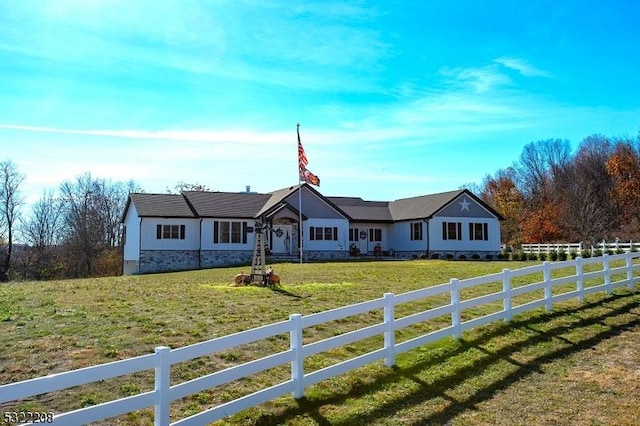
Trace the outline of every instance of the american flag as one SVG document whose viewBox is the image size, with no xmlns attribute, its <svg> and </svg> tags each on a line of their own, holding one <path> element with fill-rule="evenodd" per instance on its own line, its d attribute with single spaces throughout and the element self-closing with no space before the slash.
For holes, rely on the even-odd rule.
<svg viewBox="0 0 640 426">
<path fill-rule="evenodd" d="M 308 164 L 308 160 L 300 139 L 299 128 L 299 123 L 297 127 L 298 145 L 299 174 L 299 180 L 318 186 L 320 186 L 320 179 L 306 168 Z"/>
</svg>

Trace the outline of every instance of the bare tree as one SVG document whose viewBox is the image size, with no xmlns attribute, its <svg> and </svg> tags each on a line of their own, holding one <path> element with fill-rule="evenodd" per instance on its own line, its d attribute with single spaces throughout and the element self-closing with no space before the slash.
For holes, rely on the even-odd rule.
<svg viewBox="0 0 640 426">
<path fill-rule="evenodd" d="M 612 180 L 606 169 L 606 165 L 613 152 L 614 147 L 609 139 L 601 135 L 593 135 L 584 139 L 579 146 L 573 161 L 560 179 L 566 211 L 565 217 L 562 223 L 563 227 L 585 242 L 592 244 L 601 239 L 608 237 L 611 230 L 618 226 L 619 217 L 615 204 L 611 202 Z"/>
<path fill-rule="evenodd" d="M 0 282 L 5 282 L 9 280 L 9 270 L 11 262 L 13 243 L 14 226 L 19 216 L 19 211 L 23 201 L 19 193 L 19 188 L 25 177 L 19 171 L 16 165 L 10 160 L 6 160 L 0 163 L 0 269 Z"/>
<path fill-rule="evenodd" d="M 45 191 L 39 200 L 32 205 L 31 212 L 28 219 L 22 220 L 20 229 L 23 239 L 28 246 L 22 273 L 25 279 L 50 279 L 55 277 L 61 272 L 62 266 L 59 260 L 58 246 L 61 237 L 62 213 L 60 200 L 50 191 Z"/>
<path fill-rule="evenodd" d="M 121 256 L 117 256 L 117 252 L 120 248 L 121 241 L 120 220 L 129 192 L 138 190 L 138 186 L 132 181 L 124 184 L 93 178 L 89 172 L 77 177 L 74 182 L 64 181 L 60 188 L 61 199 L 63 204 L 62 215 L 64 226 L 63 239 L 65 246 L 69 253 L 69 272 L 71 276 L 88 276 L 105 273 L 104 269 L 119 269 L 115 267 L 110 268 L 103 266 L 97 270 L 98 264 L 105 263 L 113 264 L 116 258 L 121 262 Z M 110 260 L 104 262 L 105 257 Z"/>
</svg>

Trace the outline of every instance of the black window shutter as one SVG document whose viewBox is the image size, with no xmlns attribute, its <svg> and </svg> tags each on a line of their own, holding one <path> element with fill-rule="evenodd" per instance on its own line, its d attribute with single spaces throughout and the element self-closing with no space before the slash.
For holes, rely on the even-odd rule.
<svg viewBox="0 0 640 426">
<path fill-rule="evenodd" d="M 484 225 L 484 240 L 487 241 L 488 239 L 488 224 L 486 223 L 482 224 Z"/>
<path fill-rule="evenodd" d="M 337 227 L 333 227 L 333 240 L 337 241 L 338 239 L 338 229 Z"/>
<path fill-rule="evenodd" d="M 157 239 L 162 239 L 162 225 L 158 224 L 156 230 L 156 235 Z"/>
<path fill-rule="evenodd" d="M 243 221 L 242 224 L 242 242 L 243 244 L 247 244 L 247 240 L 248 226 L 246 221 Z"/>
<path fill-rule="evenodd" d="M 186 226 L 184 225 L 180 225 L 180 239 L 185 239 L 185 234 Z"/>
<path fill-rule="evenodd" d="M 457 223 L 458 233 L 458 240 L 462 240 L 462 223 L 460 222 Z"/>
<path fill-rule="evenodd" d="M 310 230 L 309 239 L 313 241 L 314 239 L 315 241 L 315 227 L 310 227 Z"/>
<path fill-rule="evenodd" d="M 470 240 L 474 240 L 474 228 L 475 224 L 473 223 L 469 223 L 469 232 Z"/>
<path fill-rule="evenodd" d="M 447 222 L 443 222 L 442 225 L 442 238 L 443 240 L 447 240 Z"/>
<path fill-rule="evenodd" d="M 219 223 L 218 221 L 214 221 L 213 228 L 213 241 L 215 244 L 219 243 Z"/>
</svg>

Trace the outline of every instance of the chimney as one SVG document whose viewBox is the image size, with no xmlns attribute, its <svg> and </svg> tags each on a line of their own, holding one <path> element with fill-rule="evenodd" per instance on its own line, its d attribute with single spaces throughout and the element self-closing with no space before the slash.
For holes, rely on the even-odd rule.
<svg viewBox="0 0 640 426">
<path fill-rule="evenodd" d="M 250 193 L 251 189 L 251 186 L 250 185 L 246 185 L 246 193 Z"/>
</svg>

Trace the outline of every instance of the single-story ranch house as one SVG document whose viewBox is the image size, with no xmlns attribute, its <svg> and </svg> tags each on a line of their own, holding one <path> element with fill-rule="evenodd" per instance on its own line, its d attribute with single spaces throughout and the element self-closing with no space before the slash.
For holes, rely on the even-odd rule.
<svg viewBox="0 0 640 426">
<path fill-rule="evenodd" d="M 299 259 L 300 246 L 298 226 L 303 226 L 302 251 L 304 260 L 320 260 L 343 259 L 356 255 L 408 259 L 426 255 L 480 256 L 497 255 L 500 250 L 500 215 L 466 189 L 402 199 L 394 201 L 368 201 L 355 197 L 325 197 L 309 184 L 302 184 L 263 194 L 247 191 L 239 193 L 191 191 L 178 194 L 131 193 L 123 215 L 124 235 L 124 274 L 147 273 L 252 264 L 256 223 L 266 224 L 265 242 L 268 261 Z"/>
</svg>

